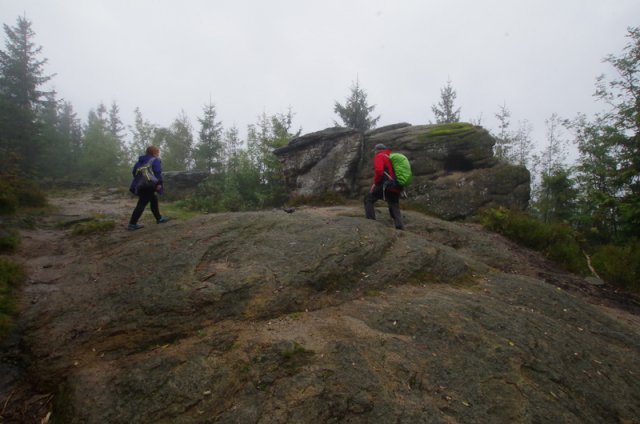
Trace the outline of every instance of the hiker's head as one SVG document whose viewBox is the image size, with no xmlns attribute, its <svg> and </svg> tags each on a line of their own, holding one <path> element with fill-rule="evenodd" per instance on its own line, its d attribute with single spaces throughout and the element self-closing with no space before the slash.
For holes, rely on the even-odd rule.
<svg viewBox="0 0 640 424">
<path fill-rule="evenodd" d="M 388 150 L 386 146 L 383 144 L 380 143 L 375 145 L 374 150 L 373 152 L 375 153 L 379 153 L 379 152 L 384 150 Z"/>
<path fill-rule="evenodd" d="M 147 155 L 152 155 L 150 156 L 158 157 L 160 153 L 160 149 L 156 146 L 150 145 L 152 146 L 147 147 L 146 152 Z"/>
</svg>

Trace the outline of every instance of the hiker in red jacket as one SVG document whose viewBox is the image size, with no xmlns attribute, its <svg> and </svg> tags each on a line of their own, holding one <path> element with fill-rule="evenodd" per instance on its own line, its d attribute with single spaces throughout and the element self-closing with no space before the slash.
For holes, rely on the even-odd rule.
<svg viewBox="0 0 640 424">
<path fill-rule="evenodd" d="M 374 159 L 374 181 L 369 192 L 364 199 L 365 214 L 367 219 L 376 219 L 374 203 L 378 200 L 382 199 L 387 202 L 389 212 L 394 222 L 395 228 L 402 230 L 404 229 L 399 204 L 399 200 L 402 189 L 396 182 L 393 167 L 389 156 L 392 152 L 383 144 L 377 144 L 374 150 L 375 154 Z"/>
</svg>

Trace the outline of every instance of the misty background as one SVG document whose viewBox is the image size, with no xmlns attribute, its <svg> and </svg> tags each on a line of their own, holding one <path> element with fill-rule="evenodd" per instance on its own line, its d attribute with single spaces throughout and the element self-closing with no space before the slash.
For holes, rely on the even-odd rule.
<svg viewBox="0 0 640 424">
<path fill-rule="evenodd" d="M 183 112 L 195 127 L 205 104 L 215 104 L 218 119 L 227 127 L 236 126 L 244 140 L 247 126 L 255 122 L 260 114 L 293 113 L 293 129 L 307 133 L 333 126 L 339 119 L 333 111 L 335 101 L 344 102 L 355 80 L 367 93 L 375 114 L 381 116 L 378 126 L 402 122 L 422 124 L 436 121 L 430 107 L 438 102 L 441 88 L 449 81 L 457 93 L 456 106 L 461 107 L 461 118 L 496 131 L 498 106 L 507 105 L 513 126 L 526 119 L 531 124 L 533 141 L 540 147 L 545 138 L 545 121 L 554 113 L 569 119 L 580 113 L 593 114 L 605 108 L 593 98 L 596 76 L 613 71 L 601 59 L 624 48 L 626 28 L 635 24 L 640 12 L 640 3 L 634 0 L 491 1 L 342 1 L 304 2 L 288 0 L 262 1 L 159 1 L 141 0 L 89 1 L 3 0 L 0 6 L 1 22 L 12 26 L 19 15 L 32 21 L 36 44 L 42 46 L 46 72 L 55 76 L 47 85 L 56 90 L 59 98 L 71 102 L 81 120 L 101 103 L 117 103 L 123 123 L 132 126 L 136 106 L 147 121 L 165 127 Z"/>
</svg>

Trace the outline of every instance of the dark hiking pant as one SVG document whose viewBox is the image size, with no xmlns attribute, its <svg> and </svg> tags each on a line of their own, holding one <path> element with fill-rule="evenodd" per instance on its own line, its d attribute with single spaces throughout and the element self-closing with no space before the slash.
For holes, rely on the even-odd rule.
<svg viewBox="0 0 640 424">
<path fill-rule="evenodd" d="M 153 214 L 156 220 L 158 220 L 162 217 L 159 211 L 158 197 L 156 196 L 155 189 L 151 188 L 153 189 L 141 190 L 138 194 L 138 201 L 136 206 L 133 212 L 129 223 L 135 225 L 138 221 L 143 213 L 148 203 L 150 203 L 150 207 Z"/>
<path fill-rule="evenodd" d="M 404 229 L 399 203 L 400 193 L 387 191 L 383 192 L 382 186 L 376 186 L 372 192 L 367 193 L 364 199 L 364 203 L 365 215 L 367 219 L 376 219 L 375 209 L 374 205 L 377 200 L 383 199 L 387 202 L 390 215 L 393 220 L 396 229 Z"/>
</svg>

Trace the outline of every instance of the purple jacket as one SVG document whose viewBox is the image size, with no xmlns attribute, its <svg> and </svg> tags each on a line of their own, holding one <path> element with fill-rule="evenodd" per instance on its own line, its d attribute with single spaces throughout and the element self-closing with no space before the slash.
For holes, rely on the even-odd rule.
<svg viewBox="0 0 640 424">
<path fill-rule="evenodd" d="M 138 180 L 140 176 L 136 174 L 136 171 L 142 166 L 148 163 L 155 156 L 149 155 L 142 155 L 135 164 L 132 170 L 133 179 L 130 185 L 129 191 L 135 194 L 135 187 L 137 186 Z M 151 166 L 154 174 L 158 180 L 158 185 L 162 185 L 158 193 L 163 195 L 163 185 L 161 165 L 161 160 L 156 157 Z"/>
</svg>

